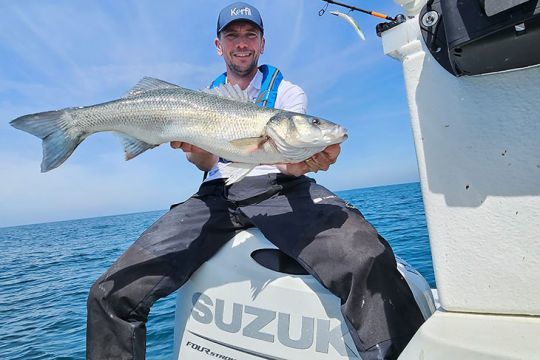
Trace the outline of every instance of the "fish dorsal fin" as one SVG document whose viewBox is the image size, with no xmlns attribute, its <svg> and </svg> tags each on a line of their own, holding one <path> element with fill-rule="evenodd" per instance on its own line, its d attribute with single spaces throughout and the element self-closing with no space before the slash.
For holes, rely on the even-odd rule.
<svg viewBox="0 0 540 360">
<path fill-rule="evenodd" d="M 242 102 L 251 102 L 247 93 L 247 91 L 241 89 L 238 85 L 223 84 L 215 88 L 209 89 L 205 89 L 201 91 L 208 94 L 215 95 L 234 100 Z"/>
<path fill-rule="evenodd" d="M 135 96 L 147 91 L 159 89 L 168 89 L 179 88 L 179 86 L 165 81 L 150 77 L 144 77 L 123 97 L 126 98 Z"/>
</svg>

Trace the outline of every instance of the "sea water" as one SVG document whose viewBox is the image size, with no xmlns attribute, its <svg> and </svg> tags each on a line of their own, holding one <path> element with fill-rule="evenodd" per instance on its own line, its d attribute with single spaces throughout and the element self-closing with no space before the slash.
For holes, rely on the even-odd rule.
<svg viewBox="0 0 540 360">
<path fill-rule="evenodd" d="M 137 237 L 143 231 L 163 214 L 164 210 L 149 212 L 4 228 L 0 229 L 0 359 L 85 359 L 86 298 L 90 286 Z M 412 183 L 337 192 L 341 197 L 357 207 L 389 242 L 397 255 L 411 264 L 435 287 L 426 223 L 419 183 Z M 170 359 L 173 351 L 173 336 L 175 295 L 157 301 L 151 310 L 148 324 L 147 359 Z"/>
</svg>

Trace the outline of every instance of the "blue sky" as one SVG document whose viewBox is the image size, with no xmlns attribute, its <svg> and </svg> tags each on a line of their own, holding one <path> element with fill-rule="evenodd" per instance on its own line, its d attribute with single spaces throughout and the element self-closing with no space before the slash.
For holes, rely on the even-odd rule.
<svg viewBox="0 0 540 360">
<path fill-rule="evenodd" d="M 40 173 L 41 140 L 12 128 L 8 122 L 21 115 L 67 107 L 91 105 L 120 97 L 145 76 L 153 76 L 191 89 L 202 89 L 224 69 L 223 61 L 216 54 L 213 44 L 217 14 L 230 1 L 154 0 L 129 1 L 27 0 L 0 2 L 0 225 L 5 226 L 163 209 L 184 199 L 196 191 L 202 175 L 186 161 L 182 152 L 161 146 L 127 162 L 123 160 L 123 151 L 119 140 L 112 134 L 97 134 L 84 141 L 70 158 L 60 167 L 47 173 Z M 400 63 L 382 54 L 382 45 L 374 30 L 377 19 L 356 12 L 352 14 L 366 33 L 367 41 L 363 42 L 346 22 L 328 13 L 321 17 L 317 14 L 325 3 L 317 0 L 252 0 L 252 4 L 260 10 L 265 24 L 266 50 L 260 61 L 278 66 L 287 79 L 299 85 L 306 91 L 309 101 L 308 112 L 341 124 L 349 129 L 349 139 L 343 144 L 341 156 L 328 172 L 314 175 L 318 182 L 333 190 L 338 190 L 417 181 L 418 173 Z M 349 3 L 394 15 L 402 11 L 394 2 L 365 1 L 361 4 L 349 0 Z M 329 6 L 328 10 L 338 10 L 337 6 Z"/>
</svg>

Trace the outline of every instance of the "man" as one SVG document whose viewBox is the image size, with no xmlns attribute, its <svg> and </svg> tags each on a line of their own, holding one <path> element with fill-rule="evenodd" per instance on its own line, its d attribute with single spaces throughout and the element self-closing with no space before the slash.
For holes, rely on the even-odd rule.
<svg viewBox="0 0 540 360">
<path fill-rule="evenodd" d="M 283 164 L 276 166 L 259 166 L 246 177 L 233 185 L 225 186 L 228 170 L 227 161 L 187 143 L 172 142 L 171 147 L 185 150 L 188 160 L 209 174 L 197 193 L 183 203 L 174 207 L 147 230 L 141 236 L 92 287 L 88 300 L 87 359 L 143 359 L 145 355 L 146 320 L 151 306 L 157 299 L 168 295 L 180 287 L 200 265 L 213 256 L 219 248 L 241 230 L 255 226 L 272 242 L 284 252 L 295 259 L 328 289 L 341 299 L 342 311 L 354 341 L 363 359 L 396 358 L 424 320 L 406 283 L 397 270 L 394 256 L 388 244 L 363 217 L 360 212 L 311 179 L 302 175 L 310 171 L 327 170 L 340 153 L 340 145 L 333 145 L 301 164 Z M 216 46 L 218 54 L 224 58 L 227 71 L 212 83 L 214 87 L 222 83 L 237 84 L 261 105 L 305 113 L 307 98 L 299 87 L 283 80 L 280 71 L 266 64 L 258 68 L 258 58 L 263 53 L 265 43 L 263 22 L 257 9 L 245 3 L 235 3 L 221 10 L 218 20 Z"/>
</svg>

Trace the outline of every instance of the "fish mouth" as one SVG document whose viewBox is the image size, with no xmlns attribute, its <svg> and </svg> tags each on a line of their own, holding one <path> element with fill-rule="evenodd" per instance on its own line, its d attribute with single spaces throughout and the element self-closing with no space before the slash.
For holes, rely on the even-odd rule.
<svg viewBox="0 0 540 360">
<path fill-rule="evenodd" d="M 330 133 L 330 134 L 324 136 L 323 139 L 328 145 L 340 143 L 344 141 L 348 138 L 347 130 L 344 128 L 338 128 Z"/>
</svg>

